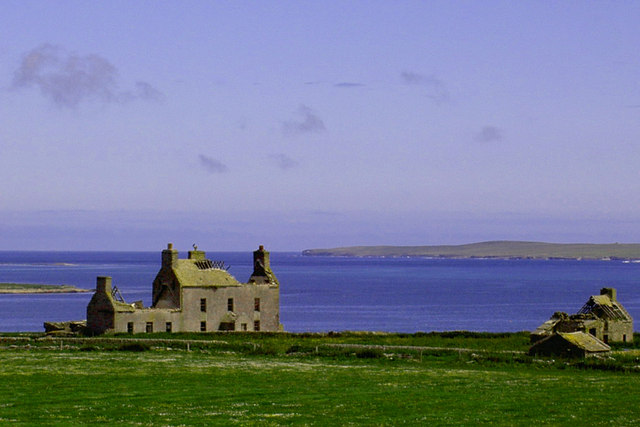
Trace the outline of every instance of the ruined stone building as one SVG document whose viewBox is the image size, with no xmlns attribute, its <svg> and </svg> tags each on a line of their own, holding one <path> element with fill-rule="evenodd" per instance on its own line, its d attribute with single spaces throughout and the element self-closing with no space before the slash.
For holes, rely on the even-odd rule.
<svg viewBox="0 0 640 427">
<path fill-rule="evenodd" d="M 144 308 L 141 302 L 127 304 L 113 285 L 111 277 L 98 277 L 96 291 L 87 307 L 87 328 L 90 333 L 97 334 L 117 332 L 133 333 L 148 332 L 198 332 L 221 331 L 277 331 L 282 329 L 279 319 L 279 282 L 271 270 L 269 254 L 262 246 L 253 253 L 254 270 L 247 283 L 239 283 L 225 268 L 224 263 L 207 259 L 204 251 L 190 250 L 187 259 L 180 259 L 171 242 L 163 252 L 161 267 L 153 283 L 151 308 Z"/>
<path fill-rule="evenodd" d="M 557 332 L 537 341 L 529 348 L 529 355 L 560 356 L 568 358 L 582 358 L 608 354 L 607 353 L 611 350 L 609 346 L 594 336 L 590 334 L 578 331 L 579 332 Z"/>
<path fill-rule="evenodd" d="M 602 288 L 599 295 L 593 295 L 576 314 L 572 315 L 562 312 L 557 312 L 547 321 L 538 327 L 531 335 L 532 342 L 547 338 L 555 333 L 561 333 L 582 332 L 590 335 L 605 343 L 614 342 L 633 342 L 633 319 L 617 299 L 617 293 L 615 288 Z"/>
</svg>

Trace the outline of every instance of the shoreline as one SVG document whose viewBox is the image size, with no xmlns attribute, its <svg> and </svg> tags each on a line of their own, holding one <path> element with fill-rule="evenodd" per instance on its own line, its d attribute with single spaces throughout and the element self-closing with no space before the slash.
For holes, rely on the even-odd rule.
<svg viewBox="0 0 640 427">
<path fill-rule="evenodd" d="M 420 246 L 354 246 L 319 249 L 307 249 L 302 251 L 302 256 L 333 256 L 407 258 L 460 259 L 556 260 L 588 260 L 611 261 L 627 261 L 632 262 L 640 260 L 640 244 L 595 244 L 583 243 L 571 244 L 513 241 L 490 241 L 460 245 Z"/>
<path fill-rule="evenodd" d="M 640 258 L 610 257 L 554 257 L 520 256 L 466 256 L 444 255 L 440 256 L 428 255 L 415 255 L 411 254 L 401 255 L 369 255 L 347 254 L 326 252 L 324 253 L 303 253 L 302 256 L 311 257 L 319 257 L 377 259 L 420 259 L 443 260 L 493 260 L 516 261 L 520 260 L 553 261 L 621 261 L 627 263 L 640 263 Z"/>
<path fill-rule="evenodd" d="M 83 293 L 92 292 L 93 290 L 78 288 L 74 286 L 66 285 L 52 285 L 32 284 L 10 283 L 0 283 L 0 294 L 39 294 L 62 293 Z"/>
</svg>

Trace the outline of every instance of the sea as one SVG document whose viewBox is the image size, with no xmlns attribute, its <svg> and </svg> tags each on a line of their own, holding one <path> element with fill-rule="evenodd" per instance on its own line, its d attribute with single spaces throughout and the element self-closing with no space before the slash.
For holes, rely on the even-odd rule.
<svg viewBox="0 0 640 427">
<path fill-rule="evenodd" d="M 437 259 L 421 258 L 373 258 L 304 256 L 299 253 L 271 252 L 271 266 L 280 283 L 280 318 L 285 330 L 292 332 L 363 331 L 409 332 L 451 331 L 456 330 L 498 332 L 530 331 L 545 321 L 556 311 L 577 312 L 591 295 L 599 294 L 601 287 L 617 287 L 619 300 L 634 318 L 640 320 L 640 262 L 615 260 Z M 160 267 L 161 252 L 20 252 L 0 251 L 0 282 L 15 283 L 63 284 L 94 290 L 97 276 L 109 276 L 127 302 L 142 300 L 146 307 L 151 303 L 151 284 Z M 43 331 L 44 321 L 82 320 L 86 318 L 86 308 L 92 293 L 69 294 L 0 294 L 0 332 Z M 252 271 L 252 254 L 248 252 L 215 252 L 207 254 L 209 259 L 224 261 L 232 275 L 242 282 L 247 281 Z"/>
</svg>

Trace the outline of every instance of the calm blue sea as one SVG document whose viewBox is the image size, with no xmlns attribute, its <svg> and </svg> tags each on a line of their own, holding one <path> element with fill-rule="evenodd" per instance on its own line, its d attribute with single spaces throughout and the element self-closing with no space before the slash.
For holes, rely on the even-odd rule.
<svg viewBox="0 0 640 427">
<path fill-rule="evenodd" d="M 281 320 L 286 330 L 291 332 L 357 330 L 406 332 L 456 330 L 485 331 L 517 331 L 533 329 L 557 311 L 576 312 L 589 297 L 604 286 L 617 287 L 619 299 L 635 319 L 640 319 L 640 263 L 627 263 L 620 261 L 512 260 L 450 260 L 444 259 L 304 257 L 296 253 L 271 253 L 271 265 L 281 284 Z M 160 266 L 160 252 L 0 252 L 0 282 L 67 284 L 89 289 L 94 288 L 96 276 L 109 274 L 127 301 L 143 300 L 146 305 L 150 304 L 151 284 Z M 86 319 L 86 306 L 92 294 L 70 294 L 0 295 L 0 331 L 43 331 L 43 322 Z M 252 269 L 251 253 L 207 253 L 210 259 L 223 260 L 231 267 L 230 271 L 239 281 L 247 281 Z"/>
</svg>

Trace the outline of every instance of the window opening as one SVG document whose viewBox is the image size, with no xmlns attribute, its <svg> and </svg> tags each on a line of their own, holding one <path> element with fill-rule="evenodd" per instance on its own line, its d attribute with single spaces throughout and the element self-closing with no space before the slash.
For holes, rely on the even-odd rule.
<svg viewBox="0 0 640 427">
<path fill-rule="evenodd" d="M 235 323 L 233 322 L 221 322 L 219 326 L 219 331 L 235 331 Z"/>
</svg>

